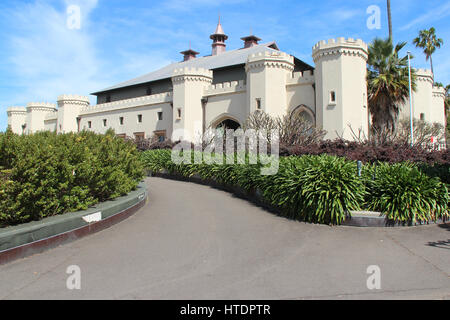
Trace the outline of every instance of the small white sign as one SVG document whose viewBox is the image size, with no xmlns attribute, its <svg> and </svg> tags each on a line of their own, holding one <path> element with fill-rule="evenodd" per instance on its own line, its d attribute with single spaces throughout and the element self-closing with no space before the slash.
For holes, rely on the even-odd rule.
<svg viewBox="0 0 450 320">
<path fill-rule="evenodd" d="M 83 216 L 83 220 L 87 222 L 88 223 L 97 222 L 101 220 L 102 218 L 102 213 L 100 212 L 96 212 L 96 213 L 85 216 Z"/>
</svg>

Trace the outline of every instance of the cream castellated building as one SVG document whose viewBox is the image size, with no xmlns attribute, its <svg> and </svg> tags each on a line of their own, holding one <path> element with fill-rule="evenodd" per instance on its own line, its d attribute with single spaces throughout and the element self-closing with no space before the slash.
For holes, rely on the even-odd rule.
<svg viewBox="0 0 450 320">
<path fill-rule="evenodd" d="M 223 125 L 234 129 L 242 125 L 250 114 L 256 110 L 262 110 L 273 116 L 281 116 L 295 112 L 301 113 L 310 121 L 328 132 L 326 137 L 331 139 L 341 136 L 348 139 L 352 138 L 349 126 L 355 131 L 360 130 L 367 134 L 369 123 L 366 80 L 366 64 L 368 56 L 368 45 L 361 40 L 339 38 L 317 43 L 311 51 L 315 66 L 311 66 L 295 57 L 279 50 L 275 42 L 259 44 L 260 39 L 253 35 L 243 37 L 243 48 L 227 51 L 225 42 L 228 38 L 219 22 L 215 32 L 209 37 L 213 40 L 211 56 L 197 57 L 198 53 L 191 49 L 182 52 L 184 59 L 158 70 L 94 93 L 97 98 L 97 105 L 90 105 L 88 97 L 75 95 L 62 95 L 57 98 L 57 105 L 46 103 L 29 103 L 26 107 L 12 107 L 8 109 L 8 123 L 13 131 L 20 134 L 46 130 L 61 132 L 73 132 L 88 130 L 103 133 L 112 127 L 118 135 L 134 137 L 138 139 L 156 136 L 161 140 L 171 138 L 173 133 L 183 129 L 192 135 L 199 129 L 204 131 L 208 128 Z M 414 96 L 414 117 L 445 124 L 443 89 L 434 87 L 430 70 L 419 70 L 418 89 Z M 402 116 L 409 116 L 409 106 L 402 109 Z M 192 136 L 176 136 L 180 138 L 194 140 Z"/>
</svg>

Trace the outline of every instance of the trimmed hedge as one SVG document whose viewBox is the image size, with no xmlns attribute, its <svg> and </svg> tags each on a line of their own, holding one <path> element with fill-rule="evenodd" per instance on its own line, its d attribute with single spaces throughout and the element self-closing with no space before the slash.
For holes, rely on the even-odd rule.
<svg viewBox="0 0 450 320">
<path fill-rule="evenodd" d="M 368 164 L 363 167 L 363 176 L 358 178 L 356 162 L 340 157 L 327 155 L 313 156 L 292 156 L 280 158 L 279 170 L 276 175 L 264 176 L 260 174 L 261 164 L 229 165 L 186 164 L 176 165 L 171 160 L 171 150 L 151 150 L 142 153 L 142 160 L 146 168 L 156 173 L 166 171 L 170 174 L 186 177 L 199 176 L 204 180 L 211 180 L 226 186 L 237 186 L 252 194 L 258 190 L 266 203 L 278 209 L 283 216 L 308 222 L 339 225 L 350 216 L 351 210 L 372 209 L 382 211 L 389 220 L 396 222 L 424 222 L 449 218 L 448 206 L 449 196 L 446 185 L 437 178 L 430 177 L 420 171 L 416 165 L 409 163 L 395 164 L 379 163 L 375 165 Z"/>
<path fill-rule="evenodd" d="M 38 220 L 50 216 L 86 209 L 94 204 L 124 195 L 136 188 L 143 175 L 143 167 L 135 146 L 116 137 L 112 131 L 102 135 L 86 132 L 75 134 L 58 134 L 47 132 L 43 132 L 30 135 L 19 136 L 9 131 L 0 135 L 0 164 L 4 169 L 0 177 L 0 227 Z"/>
</svg>

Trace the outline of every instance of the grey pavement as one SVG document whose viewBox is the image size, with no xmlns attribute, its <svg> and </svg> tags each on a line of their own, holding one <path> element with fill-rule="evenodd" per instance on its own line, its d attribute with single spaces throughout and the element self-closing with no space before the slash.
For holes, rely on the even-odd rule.
<svg viewBox="0 0 450 320">
<path fill-rule="evenodd" d="M 248 202 L 223 191 L 200 185 L 157 178 L 148 178 L 149 202 L 132 217 L 108 229 L 59 247 L 0 267 L 0 299 L 450 299 L 450 225 L 435 225 L 406 228 L 377 228 L 335 227 L 308 224 L 289 220 L 274 215 Z M 81 290 L 68 290 L 66 268 L 71 265 L 78 265 L 81 270 Z M 369 265 L 379 265 L 381 273 L 381 289 L 368 290 L 366 283 L 369 276 L 366 271 Z"/>
</svg>

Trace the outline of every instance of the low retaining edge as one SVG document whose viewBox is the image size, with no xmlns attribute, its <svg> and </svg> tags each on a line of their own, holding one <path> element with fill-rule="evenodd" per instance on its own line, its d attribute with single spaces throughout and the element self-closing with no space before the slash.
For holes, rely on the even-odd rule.
<svg viewBox="0 0 450 320">
<path fill-rule="evenodd" d="M 46 218 L 42 220 L 0 229 L 0 264 L 4 264 L 20 258 L 23 258 L 75 240 L 85 236 L 105 229 L 127 218 L 139 210 L 145 203 L 148 194 L 145 182 L 141 182 L 136 189 L 125 196 L 101 203 L 84 211 L 80 211 Z"/>
</svg>

